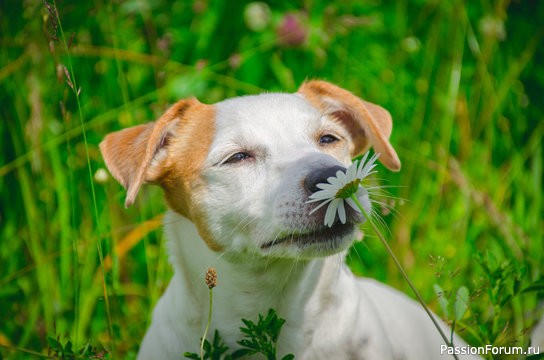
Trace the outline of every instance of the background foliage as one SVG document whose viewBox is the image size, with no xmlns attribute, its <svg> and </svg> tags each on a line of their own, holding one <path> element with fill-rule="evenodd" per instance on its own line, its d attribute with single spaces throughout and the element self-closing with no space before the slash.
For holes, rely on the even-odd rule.
<svg viewBox="0 0 544 360">
<path fill-rule="evenodd" d="M 141 193 L 135 207 L 123 209 L 123 189 L 105 174 L 97 143 L 110 131 L 155 119 L 176 99 L 193 96 L 210 103 L 232 96 L 269 91 L 294 91 L 307 77 L 330 80 L 391 111 L 395 122 L 392 140 L 404 164 L 401 173 L 393 174 L 380 167 L 380 175 L 394 199 L 386 200 L 395 210 L 381 209 L 391 244 L 430 306 L 448 321 L 454 321 L 452 305 L 458 288 L 469 288 L 469 310 L 455 327 L 472 345 L 528 345 L 528 332 L 537 318 L 542 297 L 544 249 L 542 244 L 544 99 L 543 35 L 544 1 L 424 0 L 330 2 L 325 0 L 250 2 L 209 0 L 181 1 L 65 1 L 51 2 L 3 0 L 0 4 L 0 142 L 0 357 L 27 358 L 31 353 L 59 355 L 50 348 L 70 340 L 78 350 L 90 342 L 118 358 L 133 357 L 149 321 L 151 310 L 171 277 L 160 229 L 160 214 L 164 211 L 160 190 L 151 187 Z M 347 260 L 356 273 L 378 279 L 410 293 L 376 238 L 369 236 L 351 250 Z"/>
</svg>

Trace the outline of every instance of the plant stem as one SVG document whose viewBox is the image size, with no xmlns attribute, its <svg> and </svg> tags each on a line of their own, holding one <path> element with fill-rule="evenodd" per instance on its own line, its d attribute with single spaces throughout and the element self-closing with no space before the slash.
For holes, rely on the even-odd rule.
<svg viewBox="0 0 544 360">
<path fill-rule="evenodd" d="M 51 359 L 51 357 L 32 350 L 27 349 L 18 347 L 14 347 L 3 344 L 0 344 L 0 348 L 3 348 L 10 351 L 16 352 L 20 352 L 35 356 L 36 357 Z"/>
<path fill-rule="evenodd" d="M 68 42 L 67 43 L 57 6 L 56 1 L 52 0 L 55 19 L 52 20 L 56 21 L 61 35 L 62 43 L 66 52 L 68 63 L 68 67 L 66 77 L 67 83 L 74 93 L 77 105 L 83 139 L 86 155 L 86 159 L 93 204 L 94 216 L 98 234 L 97 242 L 96 243 L 102 277 L 102 285 L 104 297 L 108 330 L 112 357 L 115 352 L 115 343 L 113 331 L 113 325 L 110 309 L 106 278 L 106 272 L 104 266 L 104 259 L 101 238 L 101 229 L 95 188 L 87 138 L 83 114 L 80 97 L 80 89 L 77 84 Z M 77 344 L 78 333 L 76 325 L 76 335 L 75 340 Z M 76 302 L 76 310 L 78 305 Z"/>
<path fill-rule="evenodd" d="M 209 305 L 208 318 L 207 322 L 203 336 L 201 340 L 200 349 L 200 356 L 201 360 L 205 359 L 204 358 L 203 356 L 204 352 L 204 345 L 206 338 L 211 322 L 212 315 L 213 301 L 213 290 L 211 287 L 209 290 Z"/>
<path fill-rule="evenodd" d="M 408 276 L 403 267 L 399 261 L 391 248 L 377 227 L 372 218 L 365 210 L 362 205 L 359 201 L 355 194 L 352 194 L 351 197 L 354 201 L 363 214 L 370 224 L 373 230 L 376 234 L 382 243 L 403 277 L 415 295 L 417 299 L 431 320 L 445 342 L 447 346 L 452 347 L 452 342 L 450 342 L 424 301 L 422 297 Z M 458 360 L 457 355 L 453 354 L 453 357 Z"/>
</svg>

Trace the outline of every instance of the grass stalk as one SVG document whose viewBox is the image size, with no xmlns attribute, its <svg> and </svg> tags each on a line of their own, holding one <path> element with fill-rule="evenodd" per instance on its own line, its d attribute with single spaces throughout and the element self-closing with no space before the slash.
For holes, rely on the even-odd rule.
<svg viewBox="0 0 544 360">
<path fill-rule="evenodd" d="M 105 271 L 104 270 L 104 258 L 103 254 L 100 233 L 101 235 L 100 220 L 98 210 L 95 187 L 94 186 L 93 173 L 89 153 L 89 149 L 84 119 L 80 97 L 81 88 L 78 88 L 68 43 L 66 39 L 61 20 L 58 13 L 56 1 L 53 0 L 53 6 L 55 18 L 61 35 L 62 43 L 68 59 L 67 82 L 75 96 L 85 149 L 87 167 L 92 198 L 95 223 L 97 228 L 98 235 L 96 243 L 99 258 L 100 266 L 102 270 L 102 286 L 104 297 L 107 320 L 107 324 L 110 341 L 111 353 L 114 354 L 115 347 L 113 334 L 112 321 L 111 317 Z"/>
<path fill-rule="evenodd" d="M 201 360 L 204 360 L 204 346 L 211 322 L 212 318 L 213 304 L 213 289 L 217 284 L 217 273 L 215 268 L 208 268 L 205 278 L 205 282 L 208 287 L 209 291 L 209 303 L 208 316 L 206 325 L 204 333 L 201 340 L 200 347 L 200 356 Z"/>
<path fill-rule="evenodd" d="M 32 174 L 26 167 L 17 168 L 17 176 L 23 202 L 28 235 L 24 237 L 31 256 L 31 260 L 35 265 L 36 281 L 40 294 L 43 294 L 38 304 L 32 304 L 31 311 L 34 311 L 34 307 L 40 303 L 47 329 L 51 331 L 54 321 L 54 312 L 51 299 L 54 299 L 55 287 L 51 280 L 55 278 L 51 271 L 51 267 L 46 262 L 46 253 L 43 247 L 43 238 L 44 230 L 41 223 L 35 223 L 36 219 L 42 218 L 42 214 L 35 195 L 36 192 Z M 17 124 L 7 124 L 13 138 L 17 140 Z M 31 327 L 35 331 L 34 323 L 29 323 L 25 328 L 24 333 L 27 334 Z M 24 143 L 15 142 L 16 148 L 24 148 Z"/>
<path fill-rule="evenodd" d="M 206 340 L 207 334 L 208 333 L 211 322 L 212 317 L 213 301 L 213 290 L 211 287 L 209 290 L 209 303 L 208 316 L 206 326 L 201 340 L 200 347 L 200 356 L 202 360 L 204 359 L 204 344 Z"/>
<path fill-rule="evenodd" d="M 13 347 L 5 345 L 1 343 L 0 344 L 0 348 L 3 348 L 10 351 L 22 353 L 36 357 L 40 358 L 51 359 L 51 357 L 47 355 L 38 352 L 23 348 L 19 347 Z"/>
<path fill-rule="evenodd" d="M 385 248 L 388 254 L 392 259 L 404 279 L 429 317 L 442 338 L 448 347 L 452 347 L 453 345 L 448 338 L 440 326 L 427 306 L 424 300 L 404 269 L 402 265 L 385 239 L 379 230 L 373 219 L 366 211 L 355 194 L 351 194 L 351 199 L 353 200 L 367 220 Z M 453 354 L 453 357 L 458 360 L 457 355 Z"/>
</svg>

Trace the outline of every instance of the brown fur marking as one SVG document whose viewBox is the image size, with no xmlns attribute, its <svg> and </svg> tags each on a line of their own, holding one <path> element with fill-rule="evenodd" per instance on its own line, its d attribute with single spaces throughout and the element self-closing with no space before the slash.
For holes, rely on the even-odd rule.
<svg viewBox="0 0 544 360">
<path fill-rule="evenodd" d="M 353 156 L 357 155 L 368 150 L 369 145 L 372 145 L 377 152 L 381 154 L 380 161 L 388 168 L 394 171 L 398 171 L 401 165 L 398 156 L 388 140 L 392 130 L 392 122 L 390 114 L 384 109 L 377 105 L 362 100 L 346 90 L 324 81 L 309 81 L 302 84 L 298 91 L 302 95 L 314 106 L 324 113 L 328 113 L 334 117 L 345 126 L 352 135 L 355 146 L 355 152 Z"/>
<path fill-rule="evenodd" d="M 140 188 L 143 183 L 157 183 L 164 189 L 166 201 L 173 210 L 188 218 L 195 223 L 201 236 L 212 250 L 219 251 L 222 247 L 213 238 L 206 226 L 206 213 L 198 207 L 199 196 L 204 190 L 204 182 L 200 176 L 203 164 L 207 156 L 215 131 L 215 112 L 213 106 L 203 104 L 192 98 L 179 101 L 170 108 L 155 122 L 129 128 L 107 135 L 101 144 L 100 148 L 108 168 L 112 174 L 127 190 L 125 206 L 132 205 Z M 165 151 L 164 157 L 160 152 Z"/>
</svg>

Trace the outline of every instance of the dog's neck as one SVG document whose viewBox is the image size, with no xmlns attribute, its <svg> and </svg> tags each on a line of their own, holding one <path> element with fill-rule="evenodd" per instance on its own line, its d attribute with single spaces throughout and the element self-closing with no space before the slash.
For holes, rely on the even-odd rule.
<svg viewBox="0 0 544 360">
<path fill-rule="evenodd" d="M 342 262 L 342 254 L 324 259 L 298 260 L 284 259 L 271 259 L 249 254 L 243 258 L 233 259 L 233 257 L 215 252 L 209 249 L 200 237 L 194 223 L 171 211 L 165 216 L 165 227 L 169 240 L 170 260 L 175 269 L 175 276 L 170 286 L 175 286 L 176 290 L 170 291 L 183 299 L 178 300 L 191 305 L 192 309 L 184 308 L 184 314 L 192 314 L 191 321 L 199 330 L 206 320 L 209 292 L 204 280 L 206 270 L 210 267 L 215 267 L 218 276 L 217 287 L 213 289 L 213 298 L 214 302 L 213 317 L 216 323 L 233 329 L 232 336 L 238 336 L 242 318 L 256 320 L 258 314 L 265 315 L 268 309 L 275 309 L 280 317 L 289 319 L 282 331 L 282 337 L 289 339 L 295 343 L 300 343 L 300 336 L 289 330 L 291 324 L 295 324 L 304 317 L 305 309 L 313 293 L 322 289 L 334 289 L 334 283 Z M 229 329 L 219 329 L 223 337 L 228 341 Z M 327 271 L 327 276 L 320 276 L 323 271 Z"/>
</svg>

